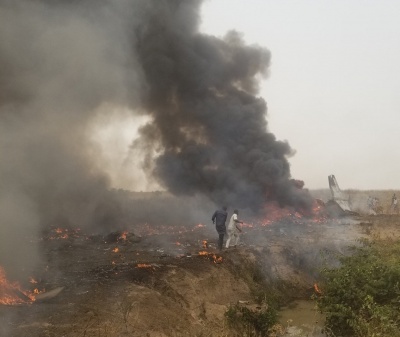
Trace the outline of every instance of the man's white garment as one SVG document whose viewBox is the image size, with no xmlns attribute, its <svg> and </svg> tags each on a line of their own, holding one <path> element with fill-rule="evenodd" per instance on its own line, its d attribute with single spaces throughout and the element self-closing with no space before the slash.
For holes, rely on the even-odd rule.
<svg viewBox="0 0 400 337">
<path fill-rule="evenodd" d="M 232 245 L 235 246 L 238 244 L 239 240 L 239 232 L 236 226 L 237 223 L 234 221 L 237 220 L 237 215 L 235 212 L 231 217 L 229 222 L 227 230 L 228 238 L 226 242 L 226 248 L 229 248 L 230 243 L 232 240 Z"/>
</svg>

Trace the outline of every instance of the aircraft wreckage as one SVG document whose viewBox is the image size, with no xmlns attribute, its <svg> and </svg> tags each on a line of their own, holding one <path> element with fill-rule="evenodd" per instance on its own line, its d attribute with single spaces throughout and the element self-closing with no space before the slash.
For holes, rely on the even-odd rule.
<svg viewBox="0 0 400 337">
<path fill-rule="evenodd" d="M 330 212 L 335 213 L 338 215 L 357 215 L 359 214 L 351 209 L 351 204 L 349 195 L 342 192 L 334 175 L 329 175 L 328 177 L 329 187 L 332 195 L 332 199 L 327 202 L 326 205 Z"/>
</svg>

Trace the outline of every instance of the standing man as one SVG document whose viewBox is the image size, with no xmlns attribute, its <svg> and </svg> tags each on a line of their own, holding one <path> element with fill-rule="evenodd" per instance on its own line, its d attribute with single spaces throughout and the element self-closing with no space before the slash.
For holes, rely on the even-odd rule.
<svg viewBox="0 0 400 337">
<path fill-rule="evenodd" d="M 239 235 L 242 231 L 240 227 L 239 228 L 239 224 L 243 224 L 243 221 L 238 220 L 238 213 L 239 213 L 237 209 L 235 209 L 233 214 L 228 225 L 228 231 L 227 229 L 228 237 L 226 244 L 226 248 L 230 248 L 229 247 L 231 240 L 233 245 L 235 248 L 239 241 Z"/>
<path fill-rule="evenodd" d="M 216 210 L 213 215 L 212 217 L 213 225 L 214 223 L 216 225 L 216 229 L 218 233 L 219 237 L 218 242 L 218 250 L 222 250 L 223 243 L 223 239 L 226 232 L 226 227 L 225 225 L 227 217 L 227 207 L 223 205 L 222 210 Z"/>
<path fill-rule="evenodd" d="M 391 211 L 392 215 L 394 213 L 398 213 L 398 202 L 395 192 L 392 197 Z"/>
</svg>

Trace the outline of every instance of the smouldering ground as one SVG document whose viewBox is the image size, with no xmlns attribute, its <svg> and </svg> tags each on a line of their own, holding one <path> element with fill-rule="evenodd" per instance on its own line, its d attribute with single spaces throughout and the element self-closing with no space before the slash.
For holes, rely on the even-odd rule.
<svg viewBox="0 0 400 337">
<path fill-rule="evenodd" d="M 107 237 L 91 236 L 80 233 L 66 237 L 64 230 L 55 230 L 42 240 L 41 245 L 46 258 L 32 277 L 37 283 L 20 280 L 21 285 L 31 290 L 35 287 L 41 290 L 63 289 L 56 297 L 30 304 L 0 306 L 1 336 L 37 336 L 195 336 L 201 333 L 211 336 L 220 336 L 228 331 L 223 316 L 228 305 L 239 300 L 252 301 L 249 279 L 243 268 L 249 265 L 257 266 L 268 282 L 279 281 L 285 284 L 287 300 L 306 297 L 312 293 L 314 284 L 318 279 L 318 269 L 324 259 L 338 253 L 345 253 L 348 246 L 355 244 L 359 238 L 380 235 L 399 236 L 399 218 L 395 216 L 366 216 L 316 222 L 289 218 L 269 225 L 245 228 L 241 239 L 244 244 L 236 249 L 225 250 L 220 255 L 215 248 L 216 235 L 213 228 L 198 226 L 186 231 L 179 229 L 168 234 L 160 232 L 139 238 L 130 232 L 124 238 L 122 233 L 111 233 Z M 221 256 L 223 262 L 215 260 Z"/>
</svg>

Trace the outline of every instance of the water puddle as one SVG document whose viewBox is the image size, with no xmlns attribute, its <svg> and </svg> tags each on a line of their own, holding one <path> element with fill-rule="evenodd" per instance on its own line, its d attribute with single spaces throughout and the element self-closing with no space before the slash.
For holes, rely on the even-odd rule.
<svg viewBox="0 0 400 337">
<path fill-rule="evenodd" d="M 324 323 L 324 316 L 317 310 L 316 303 L 311 300 L 299 300 L 292 303 L 287 307 L 282 308 L 279 314 L 279 321 L 285 328 L 285 337 L 325 337 L 326 335 L 322 332 Z"/>
</svg>

